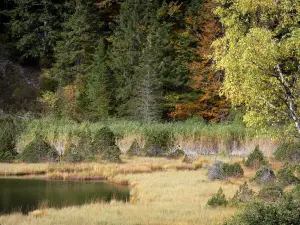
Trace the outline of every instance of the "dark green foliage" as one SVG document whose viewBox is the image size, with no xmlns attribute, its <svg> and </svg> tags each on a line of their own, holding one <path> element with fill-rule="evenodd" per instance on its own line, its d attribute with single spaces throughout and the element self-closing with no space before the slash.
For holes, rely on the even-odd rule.
<svg viewBox="0 0 300 225">
<path fill-rule="evenodd" d="M 90 72 L 90 67 L 92 64 L 94 51 L 97 44 L 96 31 L 97 27 L 95 24 L 96 20 L 92 17 L 96 15 L 92 13 L 91 14 L 93 6 L 90 1 L 77 0 L 70 3 L 71 14 L 69 14 L 60 34 L 60 40 L 56 44 L 54 54 L 56 61 L 50 71 L 52 76 L 57 80 L 61 86 L 69 85 L 76 80 L 80 80 Z"/>
<path fill-rule="evenodd" d="M 267 203 L 259 201 L 256 201 L 249 204 L 239 213 L 235 217 L 229 221 L 225 222 L 224 225 L 294 225 L 299 224 L 300 218 L 300 198 L 295 198 L 291 195 L 287 195 L 287 196 L 279 200 L 278 202 L 274 203 L 273 202 Z"/>
<path fill-rule="evenodd" d="M 239 178 L 244 176 L 244 172 L 240 164 L 238 163 L 230 164 L 224 163 L 222 167 L 223 172 L 224 170 L 224 175 L 227 177 L 234 177 Z"/>
<path fill-rule="evenodd" d="M 111 162 L 121 162 L 120 158 L 121 152 L 117 145 L 115 143 L 115 136 L 111 130 L 107 127 L 104 127 L 99 130 L 96 133 L 91 144 L 91 151 L 94 156 L 100 155 L 101 159 L 103 160 Z"/>
<path fill-rule="evenodd" d="M 96 132 L 96 133 L 91 144 L 91 150 L 93 154 L 101 154 L 105 152 L 108 149 L 113 146 L 115 146 L 115 136 L 113 132 L 107 127 L 104 127 L 102 128 Z"/>
<path fill-rule="evenodd" d="M 63 8 L 63 1 L 57 1 L 49 0 L 51 1 L 16 0 L 12 1 L 15 7 L 9 11 L 10 20 L 9 27 L 12 35 L 16 42 L 16 47 L 24 58 L 35 58 L 40 59 L 40 62 L 43 67 L 49 67 L 51 64 L 51 54 L 53 51 L 55 43 L 58 38 L 60 29 L 62 24 L 63 16 L 61 12 Z"/>
<path fill-rule="evenodd" d="M 127 152 L 127 155 L 131 156 L 138 155 L 141 153 L 141 149 L 136 139 L 132 142 L 132 143 L 130 147 Z"/>
<path fill-rule="evenodd" d="M 153 157 L 154 156 L 167 156 L 168 154 L 172 149 L 174 145 L 174 138 L 171 132 L 170 132 L 166 130 L 147 130 L 145 134 L 146 141 L 143 149 L 143 153 L 144 155 Z"/>
<path fill-rule="evenodd" d="M 299 179 L 294 175 L 295 170 L 295 166 L 289 165 L 290 164 L 286 164 L 278 170 L 277 175 L 277 179 L 280 184 L 284 186 L 295 184 L 297 184 L 299 183 Z"/>
<path fill-rule="evenodd" d="M 267 165 L 267 162 L 264 156 L 262 151 L 260 150 L 259 146 L 256 146 L 254 150 L 250 153 L 246 161 L 245 162 L 245 166 L 249 167 L 250 168 L 256 169 L 263 165 Z"/>
<path fill-rule="evenodd" d="M 111 146 L 104 151 L 101 157 L 101 159 L 106 161 L 111 162 L 117 163 L 121 162 L 120 155 L 121 155 L 121 151 L 118 146 L 114 145 L 115 146 Z"/>
<path fill-rule="evenodd" d="M 81 151 L 80 153 L 79 150 L 75 145 L 72 145 L 68 147 L 64 152 L 64 154 L 62 160 L 66 162 L 73 163 L 75 163 L 80 162 L 84 160 L 84 157 Z"/>
<path fill-rule="evenodd" d="M 176 158 L 174 159 L 178 158 L 183 157 L 185 156 L 185 152 L 181 149 L 176 149 L 176 150 L 169 153 L 168 157 L 171 158 Z"/>
<path fill-rule="evenodd" d="M 241 166 L 237 163 L 231 164 L 225 163 L 218 161 L 216 161 L 210 169 L 209 167 L 208 174 L 208 179 L 210 180 L 221 179 L 219 180 L 225 179 L 229 177 L 237 177 L 235 178 L 243 177 L 244 173 L 244 172 Z"/>
<path fill-rule="evenodd" d="M 255 195 L 255 192 L 251 189 L 249 187 L 247 182 L 246 182 L 242 185 L 241 185 L 231 200 L 230 199 L 231 204 L 236 205 L 237 205 L 241 203 L 245 203 L 249 202 L 254 199 Z"/>
<path fill-rule="evenodd" d="M 276 150 L 274 153 L 275 158 L 278 160 L 280 160 L 292 162 L 299 162 L 300 160 L 300 142 L 284 142 L 280 144 L 280 145 Z"/>
<path fill-rule="evenodd" d="M 7 118 L 1 118 L 0 121 L 0 162 L 3 161 L 11 161 L 17 154 L 15 147 L 17 139 L 18 136 L 22 129 L 22 121 L 18 119 L 10 117 L 5 117 Z"/>
<path fill-rule="evenodd" d="M 106 118 L 110 116 L 114 113 L 115 91 L 115 81 L 113 76 L 107 64 L 107 55 L 104 43 L 103 44 L 104 39 L 100 39 L 97 50 L 96 50 L 91 71 L 88 76 L 87 81 L 87 96 L 89 103 L 89 118 L 93 120 L 101 119 L 102 118 Z"/>
<path fill-rule="evenodd" d="M 20 159 L 25 162 L 31 163 L 48 162 L 54 162 L 58 160 L 58 153 L 55 148 L 53 148 L 50 144 L 45 141 L 44 141 L 42 137 L 37 135 L 36 138 L 27 145 L 21 154 Z"/>
<path fill-rule="evenodd" d="M 276 179 L 276 178 L 275 174 L 273 170 L 267 166 L 263 166 L 259 168 L 259 169 L 256 173 L 255 177 L 253 179 L 256 183 L 261 184 L 274 183 Z"/>
<path fill-rule="evenodd" d="M 279 186 L 274 184 L 268 184 L 263 187 L 258 194 L 258 198 L 266 202 L 274 202 L 278 200 L 282 197 L 283 197 L 283 191 L 282 187 Z"/>
<path fill-rule="evenodd" d="M 221 206 L 225 206 L 226 207 L 228 203 L 228 201 L 227 201 L 224 193 L 223 192 L 222 188 L 219 188 L 218 192 L 213 197 L 208 200 L 207 205 L 213 207 Z"/>
</svg>

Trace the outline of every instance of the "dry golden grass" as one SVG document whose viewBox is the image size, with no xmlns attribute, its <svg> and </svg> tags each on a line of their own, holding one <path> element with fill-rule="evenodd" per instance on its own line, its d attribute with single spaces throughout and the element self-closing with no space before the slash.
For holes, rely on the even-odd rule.
<svg viewBox="0 0 300 225">
<path fill-rule="evenodd" d="M 245 177 L 238 179 L 234 178 L 223 181 L 218 181 L 208 182 L 206 174 L 208 169 L 204 168 L 197 170 L 188 169 L 194 164 L 188 164 L 184 163 L 179 160 L 172 160 L 160 158 L 125 158 L 122 164 L 105 164 L 93 163 L 87 164 L 43 165 L 49 173 L 48 176 L 55 173 L 59 174 L 76 175 L 100 174 L 107 173 L 109 178 L 108 179 L 118 183 L 131 184 L 130 196 L 131 194 L 130 202 L 125 203 L 121 202 L 113 201 L 109 203 L 96 203 L 79 206 L 68 207 L 60 209 L 42 209 L 28 216 L 20 214 L 4 215 L 0 216 L 0 225 L 57 225 L 78 225 L 85 224 L 98 225 L 102 224 L 113 225 L 121 224 L 128 225 L 140 224 L 157 225 L 182 225 L 186 224 L 199 225 L 209 225 L 221 223 L 236 212 L 236 208 L 227 207 L 214 209 L 206 206 L 207 200 L 218 191 L 221 186 L 227 198 L 233 196 L 240 185 L 254 176 L 255 171 L 250 169 L 245 169 Z M 201 157 L 198 162 L 202 161 L 206 164 L 212 164 L 214 157 Z M 0 171 L 4 168 L 8 171 L 15 171 L 7 165 L 0 164 Z M 256 191 L 259 191 L 259 186 L 251 183 L 250 187 Z M 18 170 L 25 165 L 18 165 Z M 26 165 L 33 169 L 34 165 Z M 272 162 L 272 166 L 277 166 L 277 164 Z M 13 164 L 12 167 L 17 165 Z"/>
</svg>

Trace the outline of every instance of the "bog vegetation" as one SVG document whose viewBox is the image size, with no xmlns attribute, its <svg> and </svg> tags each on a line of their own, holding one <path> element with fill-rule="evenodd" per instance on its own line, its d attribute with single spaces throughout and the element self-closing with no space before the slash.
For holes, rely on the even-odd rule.
<svg viewBox="0 0 300 225">
<path fill-rule="evenodd" d="M 271 224 L 298 224 L 300 220 L 299 208 L 300 152 L 300 91 L 299 87 L 300 49 L 300 0 L 180 0 L 176 1 L 168 0 L 48 0 L 3 0 L 0 4 L 0 163 L 9 170 L 0 171 L 0 175 L 42 175 L 50 179 L 103 179 L 123 183 L 137 182 L 151 183 L 156 191 L 153 196 L 135 194 L 131 203 L 137 203 L 137 207 L 129 213 L 127 205 L 117 205 L 116 210 L 123 209 L 130 217 L 127 221 L 136 216 L 138 209 L 149 215 L 149 206 L 156 213 L 150 222 L 155 218 L 162 218 L 162 213 L 168 212 L 160 224 L 210 224 L 224 221 L 216 220 L 198 221 L 200 217 L 195 211 L 198 201 L 216 218 L 223 209 L 231 215 L 242 204 L 242 210 L 225 224 Z M 212 187 L 214 192 L 203 198 L 203 193 L 198 193 L 199 183 L 203 186 Z M 104 217 L 94 222 L 104 224 L 124 222 L 124 218 L 115 217 L 120 220 L 108 221 Z M 193 183 L 194 187 L 178 182 L 174 170 L 185 170 L 178 179 Z M 164 199 L 159 187 L 165 187 L 174 194 Z M 179 207 L 176 197 L 187 206 L 187 212 Z M 159 177 L 161 171 L 170 173 L 170 179 Z M 229 185 L 234 185 L 234 192 L 227 196 Z M 192 218 L 184 218 L 190 211 L 197 215 Z M 140 173 L 153 173 L 146 178 L 142 178 Z M 144 218 L 131 223 L 140 225 Z M 107 206 L 101 206 L 103 211 L 112 209 Z M 201 173 L 201 179 L 196 178 L 197 172 Z M 26 168 L 18 162 L 28 163 Z M 195 191 L 201 196 L 195 198 Z M 133 190 L 143 192 L 143 188 Z M 236 159 L 235 155 L 245 157 Z M 154 175 L 158 180 L 150 179 Z M 10 169 L 13 164 L 17 169 Z"/>
</svg>

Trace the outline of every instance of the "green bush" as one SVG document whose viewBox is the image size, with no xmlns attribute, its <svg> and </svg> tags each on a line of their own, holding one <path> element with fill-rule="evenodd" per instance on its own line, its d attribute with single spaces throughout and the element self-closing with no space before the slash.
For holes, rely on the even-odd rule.
<svg viewBox="0 0 300 225">
<path fill-rule="evenodd" d="M 226 163 L 224 163 L 222 167 L 223 172 L 224 170 L 224 175 L 227 177 L 234 177 L 239 178 L 244 176 L 244 171 L 239 163 L 230 164 Z"/>
<path fill-rule="evenodd" d="M 232 205 L 237 205 L 241 203 L 245 203 L 249 202 L 254 199 L 255 195 L 255 192 L 251 189 L 249 187 L 247 182 L 246 182 L 242 185 L 241 185 L 233 197 L 230 201 Z"/>
<path fill-rule="evenodd" d="M 274 183 L 276 179 L 276 178 L 275 174 L 273 170 L 267 166 L 262 166 L 256 173 L 255 177 L 253 179 L 256 183 L 261 184 Z"/>
<path fill-rule="evenodd" d="M 80 162 L 84 160 L 84 157 L 82 153 L 78 151 L 78 149 L 74 144 L 70 146 L 64 151 L 64 154 L 62 158 L 63 161 L 71 163 L 75 163 Z"/>
<path fill-rule="evenodd" d="M 1 126 L 0 133 L 0 162 L 5 162 L 13 160 L 17 154 L 15 147 L 18 135 L 19 135 L 23 127 L 23 125 L 22 120 L 11 117 L 7 117 L 3 118 L 0 118 L 0 128 Z"/>
<path fill-rule="evenodd" d="M 144 145 L 143 151 L 144 155 L 152 157 L 157 156 L 167 156 L 169 152 L 173 149 L 174 145 L 174 138 L 171 132 L 170 132 L 166 130 L 147 130 L 145 134 L 146 138 L 145 147 Z"/>
<path fill-rule="evenodd" d="M 278 201 L 275 203 L 271 202 L 267 202 L 257 201 L 249 203 L 245 208 L 236 215 L 229 221 L 225 222 L 224 225 L 294 225 L 299 224 L 300 218 L 300 199 L 295 199 L 292 195 L 288 195 Z"/>
<path fill-rule="evenodd" d="M 300 142 L 283 142 L 285 143 L 281 143 L 274 153 L 275 158 L 278 160 L 280 160 L 292 162 L 299 162 L 300 160 Z"/>
<path fill-rule="evenodd" d="M 267 162 L 262 151 L 260 150 L 259 146 L 256 146 L 255 148 L 249 155 L 245 162 L 245 166 L 251 168 L 256 169 L 262 166 L 263 165 L 267 165 Z"/>
<path fill-rule="evenodd" d="M 282 197 L 283 197 L 283 191 L 282 187 L 281 187 L 277 185 L 272 184 L 268 184 L 263 187 L 258 194 L 258 198 L 266 202 L 274 202 L 278 200 Z"/>
<path fill-rule="evenodd" d="M 95 133 L 95 135 L 91 144 L 91 150 L 95 155 L 104 153 L 106 150 L 113 146 L 115 146 L 115 136 L 113 132 L 107 127 L 103 127 Z"/>
<path fill-rule="evenodd" d="M 106 161 L 111 162 L 117 163 L 121 162 L 120 156 L 121 154 L 121 150 L 117 147 L 119 146 L 113 145 L 115 146 L 111 146 L 104 151 L 102 156 L 101 159 Z"/>
<path fill-rule="evenodd" d="M 277 179 L 280 184 L 284 186 L 295 184 L 297 184 L 299 183 L 299 179 L 294 175 L 295 169 L 295 167 L 291 165 L 287 164 L 286 164 L 278 170 L 277 175 Z"/>
<path fill-rule="evenodd" d="M 220 180 L 225 179 L 229 177 L 234 177 L 238 178 L 243 177 L 244 173 L 244 172 L 241 166 L 237 163 L 231 164 L 225 163 L 218 161 L 216 161 L 213 165 L 213 166 L 208 169 L 208 179 L 210 180 L 214 180 L 218 179 Z"/>
<path fill-rule="evenodd" d="M 186 156 L 185 155 L 185 152 L 181 149 L 176 149 L 176 150 L 169 153 L 168 156 L 170 158 L 176 159 L 182 157 Z"/>
<path fill-rule="evenodd" d="M 27 145 L 21 154 L 21 160 L 25 162 L 31 163 L 48 162 L 54 162 L 58 160 L 58 153 L 55 148 L 54 148 L 48 143 L 43 140 L 42 137 L 38 136 L 36 138 Z"/>
<path fill-rule="evenodd" d="M 228 203 L 228 201 L 227 201 L 224 193 L 223 192 L 222 188 L 219 188 L 218 192 L 213 197 L 208 200 L 207 205 L 213 207 L 221 206 L 225 206 L 226 207 Z"/>
<path fill-rule="evenodd" d="M 128 156 L 140 155 L 139 154 L 141 153 L 141 149 L 136 139 L 132 142 L 132 143 L 130 147 L 127 152 L 126 152 Z"/>
</svg>

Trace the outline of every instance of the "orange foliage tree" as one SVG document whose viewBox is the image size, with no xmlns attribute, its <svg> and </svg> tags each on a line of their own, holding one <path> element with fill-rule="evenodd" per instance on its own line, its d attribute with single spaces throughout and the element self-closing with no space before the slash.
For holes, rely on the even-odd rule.
<svg viewBox="0 0 300 225">
<path fill-rule="evenodd" d="M 192 102 L 177 104 L 174 111 L 169 114 L 170 117 L 177 120 L 182 120 L 197 115 L 202 117 L 209 122 L 217 122 L 225 118 L 228 114 L 230 105 L 226 98 L 220 95 L 220 89 L 222 85 L 223 77 L 223 72 L 214 70 L 214 62 L 212 56 L 213 51 L 211 47 L 212 44 L 215 39 L 222 34 L 222 27 L 217 18 L 213 12 L 216 6 L 217 6 L 215 2 L 210 0 L 204 0 L 201 4 L 196 14 L 187 16 L 186 21 L 190 29 L 189 32 L 193 37 L 197 44 L 197 48 L 195 52 L 196 58 L 188 65 L 191 72 L 190 76 L 193 81 L 190 85 L 194 90 L 198 100 Z"/>
</svg>

